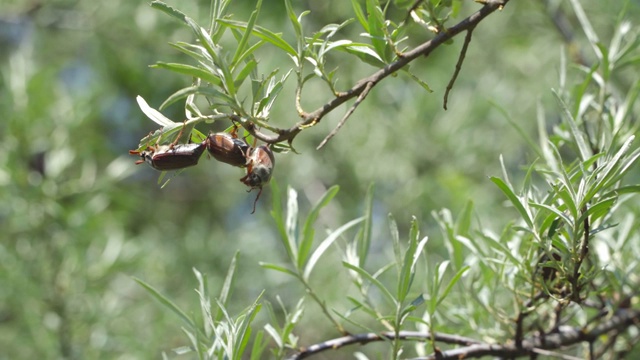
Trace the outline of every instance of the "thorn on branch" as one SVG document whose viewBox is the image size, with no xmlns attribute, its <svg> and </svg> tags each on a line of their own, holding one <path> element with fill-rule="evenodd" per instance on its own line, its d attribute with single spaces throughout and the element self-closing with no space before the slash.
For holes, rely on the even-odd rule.
<svg viewBox="0 0 640 360">
<path fill-rule="evenodd" d="M 456 64 L 455 70 L 446 88 L 444 96 L 444 102 L 443 104 L 444 110 L 447 110 L 448 97 L 450 92 L 451 91 L 459 73 L 461 70 L 462 65 L 467 52 L 468 46 L 471 40 L 473 31 L 476 26 L 471 26 L 467 31 L 463 45 Z"/>
</svg>

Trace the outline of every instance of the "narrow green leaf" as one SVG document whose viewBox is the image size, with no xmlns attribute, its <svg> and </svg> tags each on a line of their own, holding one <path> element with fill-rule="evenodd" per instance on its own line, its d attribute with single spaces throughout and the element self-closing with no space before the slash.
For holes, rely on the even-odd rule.
<svg viewBox="0 0 640 360">
<path fill-rule="evenodd" d="M 413 217 L 411 224 L 409 239 L 409 244 L 403 256 L 399 261 L 402 265 L 400 271 L 398 281 L 397 293 L 396 295 L 399 302 L 402 304 L 409 291 L 415 274 L 412 270 L 413 261 L 415 256 L 418 245 L 417 239 L 419 234 L 417 219 Z"/>
<path fill-rule="evenodd" d="M 320 244 L 310 257 L 303 274 L 303 279 L 308 281 L 312 270 L 322 255 L 329 247 L 342 233 L 361 222 L 365 219 L 361 217 L 348 222 L 334 231 L 324 240 Z"/>
<path fill-rule="evenodd" d="M 241 360 L 243 357 L 245 349 L 251 337 L 251 324 L 255 319 L 261 308 L 261 304 L 259 302 L 262 297 L 264 293 L 264 289 L 263 292 L 258 296 L 254 302 L 248 309 L 244 311 L 245 315 L 235 335 L 235 339 L 234 358 L 237 360 Z"/>
<path fill-rule="evenodd" d="M 289 242 L 287 231 L 282 209 L 283 209 L 281 198 L 281 192 L 279 187 L 276 181 L 272 180 L 270 185 L 272 194 L 272 207 L 271 214 L 274 220 L 282 241 L 285 246 L 284 246 L 289 252 L 287 245 Z M 290 258 L 293 258 L 293 254 L 289 254 Z"/>
<path fill-rule="evenodd" d="M 606 161 L 604 165 L 600 170 L 598 174 L 598 181 L 589 190 L 585 196 L 582 205 L 589 201 L 601 190 L 606 186 L 614 183 L 614 179 L 617 181 L 630 167 L 640 155 L 640 153 L 636 150 L 631 157 L 624 168 L 620 168 L 619 165 L 623 157 L 631 148 L 631 144 L 634 140 L 636 136 L 630 136 L 612 158 Z"/>
<path fill-rule="evenodd" d="M 264 327 L 265 330 L 273 339 L 275 341 L 278 348 L 282 348 L 284 347 L 283 340 L 276 329 L 270 324 L 266 324 Z"/>
<path fill-rule="evenodd" d="M 460 279 L 464 273 L 470 269 L 470 267 L 469 266 L 465 266 L 458 271 L 451 280 L 447 286 L 444 291 L 439 297 L 438 302 L 437 300 L 436 306 L 440 304 L 448 295 L 453 287 Z"/>
<path fill-rule="evenodd" d="M 258 62 L 254 59 L 250 59 L 252 60 L 247 61 L 245 65 L 235 78 L 235 83 L 234 84 L 236 88 L 238 88 L 242 85 L 245 80 L 257 67 Z"/>
<path fill-rule="evenodd" d="M 257 108 L 257 113 L 262 116 L 267 117 L 275 101 L 283 88 L 284 83 L 293 70 L 294 69 L 290 69 L 282 78 L 281 80 L 274 83 L 273 86 L 269 86 L 268 92 L 266 97 L 261 100 Z"/>
<path fill-rule="evenodd" d="M 347 52 L 356 56 L 362 61 L 368 64 L 378 68 L 384 67 L 386 65 L 382 58 L 372 49 L 371 45 L 365 44 L 367 45 L 357 44 L 359 45 L 349 44 L 351 45 L 338 47 L 338 49 L 343 49 Z"/>
<path fill-rule="evenodd" d="M 291 258 L 292 263 L 295 267 L 298 263 L 298 249 L 297 245 L 298 239 L 297 235 L 298 221 L 298 209 L 297 192 L 292 188 L 288 186 L 287 207 L 287 213 L 285 226 L 288 242 L 284 244 Z"/>
<path fill-rule="evenodd" d="M 511 202 L 520 214 L 522 218 L 532 230 L 534 228 L 532 220 L 528 212 L 520 201 L 519 197 L 515 194 L 512 190 L 502 179 L 495 177 L 490 177 L 490 180 L 495 183 Z"/>
<path fill-rule="evenodd" d="M 285 6 L 287 13 L 288 16 L 292 24 L 297 39 L 303 39 L 303 35 L 301 23 L 299 21 L 295 13 L 291 4 L 291 0 L 285 0 Z"/>
<path fill-rule="evenodd" d="M 368 19 L 367 19 L 370 38 L 376 52 L 385 63 L 388 61 L 387 54 L 387 45 L 384 30 L 384 16 L 377 0 L 366 0 L 366 7 L 368 15 Z"/>
<path fill-rule="evenodd" d="M 249 20 L 246 25 L 245 31 L 242 37 L 238 43 L 236 50 L 230 65 L 231 67 L 235 67 L 241 60 L 241 56 L 245 50 L 247 46 L 249 38 L 250 37 L 261 8 L 262 0 L 258 0 L 254 10 L 251 14 Z"/>
<path fill-rule="evenodd" d="M 359 266 L 363 268 L 367 259 L 371 241 L 371 235 L 373 218 L 373 201 L 374 185 L 372 182 L 368 188 L 365 196 L 364 207 L 364 219 L 365 219 L 357 238 L 357 246 L 359 262 Z"/>
<path fill-rule="evenodd" d="M 360 5 L 358 0 L 351 0 L 351 3 L 356 17 L 365 31 L 365 32 L 369 33 L 369 25 L 366 17 Z"/>
<path fill-rule="evenodd" d="M 576 0 L 570 0 L 571 4 L 583 30 L 593 49 L 599 61 L 603 61 L 603 54 L 599 52 L 599 50 L 596 44 L 599 43 L 598 37 L 593 28 L 580 3 L 580 1 Z"/>
<path fill-rule="evenodd" d="M 629 185 L 620 187 L 613 190 L 603 195 L 604 199 L 615 195 L 630 194 L 640 193 L 640 185 L 635 184 L 637 185 Z"/>
<path fill-rule="evenodd" d="M 314 226 L 321 209 L 325 207 L 335 196 L 339 191 L 339 186 L 335 185 L 326 191 L 316 204 L 314 205 L 306 219 L 302 231 L 302 239 L 300 242 L 298 249 L 298 261 L 297 266 L 300 270 L 303 268 L 311 249 L 315 233 Z"/>
<path fill-rule="evenodd" d="M 433 91 L 427 83 L 414 74 L 409 70 L 409 66 L 406 66 L 401 69 L 401 71 L 409 75 L 411 79 L 419 85 L 425 90 L 429 93 L 432 93 Z"/>
<path fill-rule="evenodd" d="M 551 206 L 544 204 L 536 203 L 532 201 L 529 204 L 534 207 L 547 210 L 555 214 L 564 220 L 566 224 L 570 226 L 571 227 L 575 226 L 574 225 L 573 219 L 569 217 L 566 213 L 552 206 Z"/>
<path fill-rule="evenodd" d="M 273 270 L 281 272 L 292 276 L 297 278 L 298 277 L 297 273 L 283 266 L 271 263 L 261 262 L 259 262 L 259 265 L 264 268 Z"/>
<path fill-rule="evenodd" d="M 186 75 L 198 78 L 217 86 L 221 86 L 222 82 L 220 78 L 214 74 L 206 70 L 196 67 L 190 65 L 175 63 L 167 63 L 159 62 L 149 67 L 155 68 L 166 69 L 177 73 Z"/>
<path fill-rule="evenodd" d="M 378 315 L 374 309 L 367 304 L 362 302 L 357 299 L 347 295 L 347 299 L 355 305 L 355 308 L 348 310 L 347 314 L 350 315 L 350 314 L 359 310 L 363 311 L 368 315 L 373 318 L 377 318 L 379 316 Z"/>
<path fill-rule="evenodd" d="M 343 261 L 343 265 L 348 269 L 352 270 L 359 274 L 366 279 L 377 288 L 381 291 L 381 293 L 384 297 L 389 303 L 389 304 L 396 305 L 397 303 L 390 291 L 378 280 L 375 278 L 365 270 L 357 266 L 348 263 Z"/>
<path fill-rule="evenodd" d="M 268 342 L 264 341 L 264 332 L 265 331 L 261 330 L 256 333 L 256 336 L 253 342 L 253 346 L 250 353 L 250 360 L 259 360 L 263 358 L 264 351 L 267 349 Z"/>
<path fill-rule="evenodd" d="M 583 134 L 578 128 L 576 122 L 568 108 L 558 93 L 554 89 L 553 91 L 554 95 L 565 115 L 565 119 L 574 140 L 579 150 L 582 161 L 586 161 L 588 159 L 593 155 L 591 149 L 587 144 L 583 136 Z"/>
<path fill-rule="evenodd" d="M 296 50 L 283 39 L 280 34 L 273 33 L 273 32 L 265 28 L 255 25 L 251 32 L 254 35 L 283 50 L 289 54 L 293 56 L 297 56 Z M 225 19 L 219 19 L 218 22 L 228 27 L 237 29 L 246 30 L 247 24 L 243 22 Z"/>
<path fill-rule="evenodd" d="M 506 258 L 510 261 L 512 265 L 516 265 L 517 266 L 522 265 L 520 260 L 514 256 L 511 250 L 505 245 L 487 235 L 482 235 L 482 238 L 486 244 L 490 246 L 494 250 L 501 254 L 505 255 Z"/>
<path fill-rule="evenodd" d="M 175 313 L 188 327 L 193 328 L 197 328 L 196 324 L 175 304 L 170 300 L 164 296 L 153 287 L 142 280 L 133 276 L 133 280 L 135 281 L 144 288 L 157 300 L 163 305 Z"/>
<path fill-rule="evenodd" d="M 236 267 L 239 254 L 239 251 L 236 252 L 231 260 L 220 294 L 218 298 L 220 302 L 226 306 L 231 292 L 234 287 L 233 285 L 235 279 Z"/>
<path fill-rule="evenodd" d="M 150 6 L 155 9 L 159 10 L 181 21 L 186 23 L 186 15 L 173 7 L 170 6 L 165 3 L 160 1 L 155 0 L 151 2 Z"/>
<path fill-rule="evenodd" d="M 402 262 L 402 253 L 400 245 L 399 233 L 396 221 L 393 217 L 392 214 L 388 214 L 389 222 L 389 226 L 394 252 L 395 263 L 400 271 L 400 265 Z"/>
<path fill-rule="evenodd" d="M 593 223 L 600 218 L 605 216 L 611 212 L 611 208 L 615 205 L 617 201 L 617 197 L 613 197 L 609 198 L 606 198 L 599 201 L 588 208 L 587 212 L 583 214 L 578 220 L 579 223 L 583 222 L 586 217 L 591 217 L 591 223 Z"/>
<path fill-rule="evenodd" d="M 171 95 L 161 104 L 160 109 L 164 109 L 174 103 L 194 94 L 198 95 L 202 95 L 209 96 L 216 100 L 223 105 L 228 106 L 236 110 L 235 103 L 232 97 L 209 86 L 191 86 L 183 88 L 177 91 Z"/>
<path fill-rule="evenodd" d="M 142 97 L 138 95 L 136 98 L 138 104 L 142 112 L 150 119 L 158 124 L 163 127 L 170 127 L 176 124 L 176 123 L 166 117 L 158 111 L 150 107 Z"/>
<path fill-rule="evenodd" d="M 209 293 L 208 285 L 208 281 L 207 277 L 200 272 L 194 267 L 192 270 L 194 273 L 198 282 L 198 288 L 197 292 L 200 298 L 200 306 L 202 314 L 202 318 L 204 319 L 204 328 L 206 336 L 210 336 L 212 332 L 212 325 L 213 321 L 211 317 L 210 310 L 211 305 L 209 300 L 207 297 Z"/>
<path fill-rule="evenodd" d="M 191 57 L 195 60 L 202 64 L 206 67 L 205 64 L 209 66 L 214 65 L 209 56 L 202 55 L 206 53 L 206 51 L 202 46 L 196 45 L 183 42 L 177 42 L 175 43 L 169 43 L 169 45 L 181 52 Z"/>
</svg>

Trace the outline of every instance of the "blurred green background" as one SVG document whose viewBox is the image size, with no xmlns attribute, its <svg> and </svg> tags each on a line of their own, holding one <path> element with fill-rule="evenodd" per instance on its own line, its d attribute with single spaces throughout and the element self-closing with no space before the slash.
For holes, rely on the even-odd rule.
<svg viewBox="0 0 640 360">
<path fill-rule="evenodd" d="M 281 262 L 285 257 L 269 214 L 271 190 L 266 187 L 255 215 L 250 215 L 255 197 L 238 181 L 243 171 L 203 158 L 198 166 L 177 174 L 163 190 L 158 183 L 159 173 L 128 155 L 144 135 L 157 128 L 138 108 L 134 97 L 140 95 L 157 108 L 167 96 L 190 83 L 190 79 L 147 67 L 157 61 L 189 62 L 166 43 L 173 41 L 193 41 L 190 31 L 167 16 L 150 8 L 146 1 L 0 1 L 0 286 L 0 359 L 55 358 L 97 358 L 120 359 L 153 358 L 187 342 L 176 317 L 152 299 L 132 278 L 137 277 L 151 284 L 186 309 L 198 309 L 193 268 L 209 275 L 214 289 L 219 287 L 234 252 L 240 251 L 239 271 L 232 302 L 239 309 L 249 305 L 264 288 L 267 301 L 281 295 L 285 304 L 295 304 L 303 292 L 296 283 L 258 267 L 258 261 Z M 537 101 L 542 103 L 551 121 L 559 121 L 550 89 L 558 86 L 561 53 L 567 49 L 541 1 L 512 1 L 503 11 L 489 16 L 475 31 L 464 66 L 451 95 L 448 112 L 442 109 L 442 96 L 454 68 L 462 38 L 412 65 L 412 70 L 435 91 L 429 94 L 403 74 L 386 80 L 372 92 L 341 131 L 320 152 L 314 149 L 344 114 L 343 107 L 297 137 L 294 144 L 300 154 L 278 154 L 274 178 L 283 192 L 288 185 L 298 190 L 302 212 L 315 202 L 330 185 L 340 185 L 341 191 L 320 218 L 321 227 L 334 228 L 361 214 L 364 195 L 370 183 L 375 183 L 374 251 L 383 260 L 391 253 L 385 216 L 392 212 L 404 231 L 413 215 L 421 221 L 423 233 L 435 239 L 439 236 L 429 213 L 447 207 L 457 214 L 471 198 L 484 225 L 500 228 L 512 211 L 502 206 L 504 198 L 486 177 L 500 174 L 499 154 L 517 179 L 519 168 L 534 156 L 504 114 L 535 138 Z M 312 10 L 306 18 L 306 32 L 353 17 L 349 1 L 295 1 L 296 11 Z M 608 40 L 623 3 L 589 0 L 582 3 L 599 35 Z M 281 2 L 273 1 L 263 8 L 257 23 L 294 39 Z M 339 66 L 339 84 L 344 89 L 375 69 L 347 57 L 336 56 L 334 66 Z M 288 127 L 296 121 L 292 77 L 273 112 L 273 123 Z M 305 88 L 303 104 L 308 112 L 328 100 L 330 95 L 318 80 Z M 278 66 L 284 73 L 291 65 L 288 59 L 265 47 L 258 55 L 263 74 Z M 207 23 L 209 1 L 168 2 L 202 23 Z M 233 19 L 246 20 L 254 4 L 253 0 L 232 1 Z M 326 338 L 318 328 L 305 329 L 304 322 L 299 329 L 306 343 Z M 418 44 L 431 36 L 416 26 L 411 30 L 409 44 Z M 177 103 L 163 113 L 177 122 L 184 118 L 184 109 Z M 325 297 L 340 298 L 341 284 L 327 283 Z M 628 19 L 639 19 L 640 9 L 636 2 L 629 2 Z M 356 40 L 362 31 L 352 23 L 343 35 Z M 467 15 L 480 7 L 469 0 L 462 11 Z M 590 56 L 581 33 L 575 33 L 577 44 Z M 227 123 L 199 129 L 204 132 L 227 127 Z M 308 323 L 320 319 L 308 309 Z M 568 10 L 569 25 L 577 22 Z"/>
</svg>

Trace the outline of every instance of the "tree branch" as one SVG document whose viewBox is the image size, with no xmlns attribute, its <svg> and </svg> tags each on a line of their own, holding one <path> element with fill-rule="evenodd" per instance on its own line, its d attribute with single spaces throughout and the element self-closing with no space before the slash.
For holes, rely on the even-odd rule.
<svg viewBox="0 0 640 360">
<path fill-rule="evenodd" d="M 473 28 L 486 17 L 497 10 L 501 9 L 507 4 L 509 0 L 485 0 L 482 8 L 452 27 L 443 31 L 430 40 L 405 53 L 396 61 L 387 65 L 366 78 L 360 80 L 351 89 L 340 93 L 334 98 L 312 112 L 304 114 L 303 119 L 288 129 L 274 129 L 275 135 L 270 135 L 263 133 L 253 126 L 247 129 L 252 135 L 261 140 L 268 143 L 275 143 L 283 141 L 287 141 L 291 142 L 299 132 L 306 127 L 316 124 L 327 114 L 348 100 L 357 97 L 369 87 L 373 87 L 386 77 L 396 72 L 414 60 L 422 56 L 428 56 L 430 53 L 441 45 L 462 32 Z"/>
<path fill-rule="evenodd" d="M 476 340 L 460 336 L 438 333 L 434 334 L 435 340 L 443 343 L 463 345 L 463 347 L 443 351 L 423 357 L 414 358 L 413 360 L 451 360 L 475 358 L 490 356 L 501 358 L 512 358 L 540 354 L 560 357 L 566 359 L 573 359 L 573 357 L 561 354 L 556 354 L 551 351 L 584 342 L 593 343 L 599 337 L 612 331 L 618 334 L 630 327 L 640 325 L 640 310 L 624 309 L 619 309 L 606 320 L 590 330 L 574 327 L 560 327 L 557 331 L 525 338 L 520 348 L 512 343 L 506 345 L 482 343 Z M 299 360 L 327 350 L 334 349 L 357 343 L 361 344 L 389 340 L 431 340 L 431 334 L 411 331 L 400 331 L 397 336 L 394 332 L 356 334 L 334 339 L 302 349 L 288 358 L 288 360 Z"/>
<path fill-rule="evenodd" d="M 413 331 L 400 331 L 397 335 L 392 331 L 387 331 L 389 332 L 354 334 L 330 340 L 304 348 L 299 352 L 289 357 L 288 360 L 299 360 L 326 350 L 337 349 L 349 345 L 358 343 L 363 344 L 380 341 L 397 339 L 402 340 L 430 340 L 433 334 Z M 481 342 L 470 338 L 454 335 L 434 333 L 435 340 L 444 343 L 462 345 L 468 346 L 474 344 L 481 344 Z"/>
</svg>

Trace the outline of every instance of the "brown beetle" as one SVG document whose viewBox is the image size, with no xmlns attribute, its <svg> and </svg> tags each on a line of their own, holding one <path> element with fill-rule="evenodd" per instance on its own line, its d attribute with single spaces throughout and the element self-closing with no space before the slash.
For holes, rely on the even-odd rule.
<svg viewBox="0 0 640 360">
<path fill-rule="evenodd" d="M 184 125 L 173 143 L 166 145 L 147 146 L 144 151 L 132 150 L 128 151 L 132 155 L 137 155 L 142 158 L 134 163 L 137 165 L 146 162 L 156 170 L 163 171 L 175 170 L 193 166 L 197 164 L 206 146 L 206 141 L 199 143 L 177 144 L 185 128 Z"/>
<path fill-rule="evenodd" d="M 130 150 L 129 153 L 133 155 L 138 155 L 143 159 L 136 161 L 136 165 L 146 162 L 155 169 L 161 171 L 167 171 L 180 169 L 196 165 L 206 146 L 205 142 L 200 143 L 180 144 L 173 144 L 147 147 L 147 149 L 142 151 Z"/>
<path fill-rule="evenodd" d="M 258 188 L 259 192 L 254 202 L 254 207 L 252 213 L 254 213 L 256 204 L 262 192 L 262 187 L 270 181 L 275 164 L 275 160 L 272 150 L 267 146 L 263 145 L 256 148 L 250 149 L 250 153 L 247 160 L 247 174 L 239 180 L 251 188 L 249 191 Z"/>
<path fill-rule="evenodd" d="M 210 134 L 205 141 L 207 149 L 211 155 L 218 161 L 239 167 L 245 167 L 248 165 L 250 148 L 249 145 L 232 134 L 223 132 L 221 133 Z"/>
</svg>

